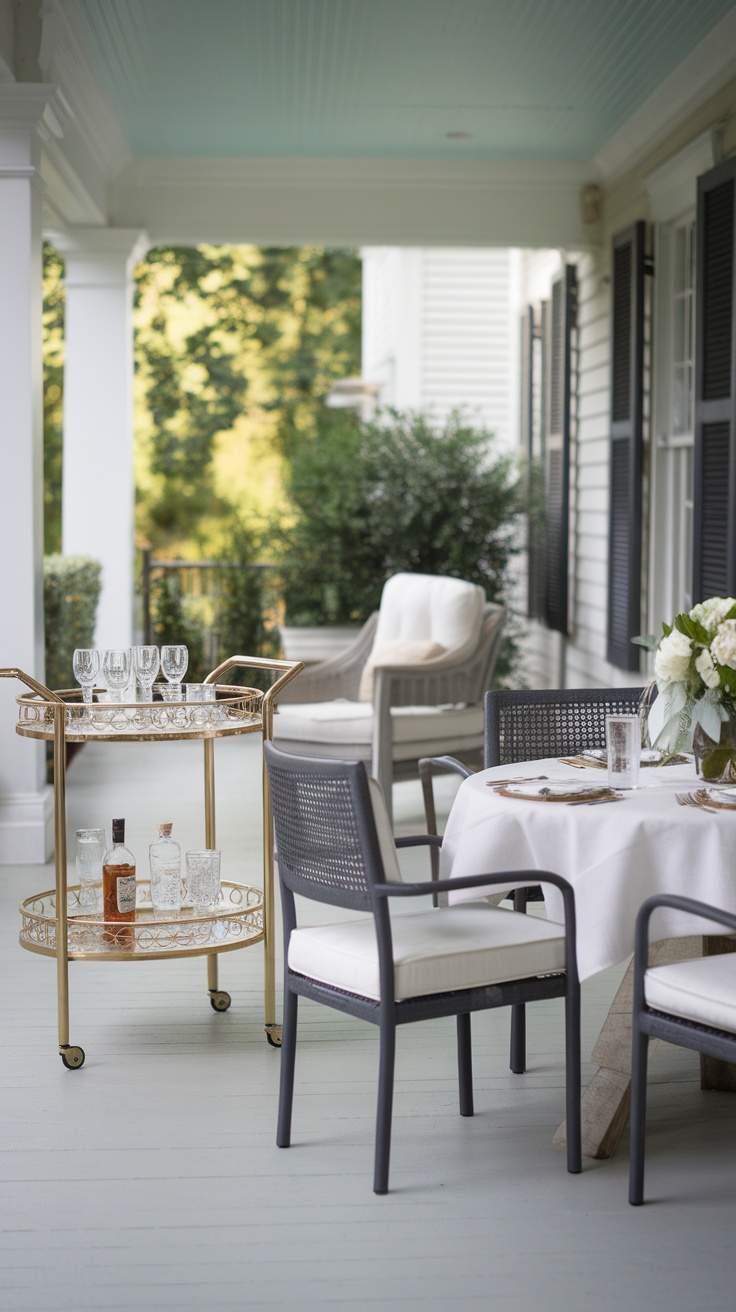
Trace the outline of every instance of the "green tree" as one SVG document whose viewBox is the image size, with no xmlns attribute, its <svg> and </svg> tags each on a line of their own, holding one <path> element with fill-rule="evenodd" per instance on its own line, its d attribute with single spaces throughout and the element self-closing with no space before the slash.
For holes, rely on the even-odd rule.
<svg viewBox="0 0 736 1312">
<path fill-rule="evenodd" d="M 313 432 L 323 399 L 335 379 L 358 371 L 360 352 L 360 262 L 355 252 L 314 248 L 201 247 L 193 248 L 159 248 L 150 252 L 137 271 L 136 344 L 142 476 L 139 480 L 139 528 L 157 549 L 188 541 L 202 548 L 235 513 L 244 511 L 230 481 L 217 477 L 218 445 L 246 416 L 264 441 L 283 455 L 290 451 L 296 434 Z M 257 503 L 260 489 L 254 488 L 251 500 Z"/>
</svg>

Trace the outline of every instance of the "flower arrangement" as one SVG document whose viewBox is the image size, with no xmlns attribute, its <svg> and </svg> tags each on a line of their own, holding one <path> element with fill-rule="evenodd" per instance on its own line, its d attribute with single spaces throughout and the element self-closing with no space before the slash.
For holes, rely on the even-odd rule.
<svg viewBox="0 0 736 1312">
<path fill-rule="evenodd" d="M 651 745 L 671 753 L 691 747 L 697 726 L 716 746 L 721 738 L 721 725 L 736 714 L 736 599 L 713 597 L 694 606 L 690 611 L 676 615 L 671 626 L 663 622 L 663 635 L 659 640 L 652 634 L 633 640 L 655 652 L 653 673 L 659 695 L 651 705 L 648 718 Z"/>
</svg>

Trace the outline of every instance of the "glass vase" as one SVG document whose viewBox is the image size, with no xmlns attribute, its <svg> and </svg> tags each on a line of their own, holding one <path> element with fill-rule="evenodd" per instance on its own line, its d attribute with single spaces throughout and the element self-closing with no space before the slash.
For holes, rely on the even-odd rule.
<svg viewBox="0 0 736 1312">
<path fill-rule="evenodd" d="M 693 749 L 697 775 L 705 782 L 711 784 L 736 785 L 736 710 L 728 708 L 728 718 L 721 723 L 720 739 L 716 741 L 705 732 L 700 723 L 696 724 L 693 733 Z"/>
</svg>

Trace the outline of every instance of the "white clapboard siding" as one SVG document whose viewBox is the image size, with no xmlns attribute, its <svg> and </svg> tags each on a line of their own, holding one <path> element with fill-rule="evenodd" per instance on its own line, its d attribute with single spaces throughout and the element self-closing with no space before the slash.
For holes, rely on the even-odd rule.
<svg viewBox="0 0 736 1312">
<path fill-rule="evenodd" d="M 428 410 L 441 422 L 454 409 L 461 409 L 471 421 L 484 425 L 496 433 L 507 448 L 516 445 L 518 359 L 515 348 L 515 314 L 512 310 L 512 293 L 517 291 L 514 253 L 504 249 L 463 249 L 365 248 L 363 253 L 363 377 L 381 384 L 380 404 Z"/>
<path fill-rule="evenodd" d="M 422 403 L 443 419 L 453 408 L 461 407 L 498 434 L 506 444 L 511 438 L 512 395 L 510 387 L 513 345 L 510 332 L 510 251 L 491 249 L 425 249 L 422 260 L 421 349 L 420 383 Z"/>
</svg>

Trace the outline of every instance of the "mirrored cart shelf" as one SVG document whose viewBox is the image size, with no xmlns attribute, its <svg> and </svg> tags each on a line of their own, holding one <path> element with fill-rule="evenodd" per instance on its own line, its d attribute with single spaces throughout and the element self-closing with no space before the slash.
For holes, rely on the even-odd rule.
<svg viewBox="0 0 736 1312">
<path fill-rule="evenodd" d="M 171 702 L 165 701 L 118 703 L 108 701 L 85 704 L 78 689 L 63 689 L 56 694 L 65 703 L 65 739 L 70 742 L 103 741 L 153 741 L 226 736 L 261 731 L 263 692 L 256 689 L 219 685 L 216 690 L 216 700 L 209 702 Z M 52 740 L 54 732 L 55 705 L 34 692 L 17 697 L 19 709 L 17 732 L 23 736 Z"/>
<path fill-rule="evenodd" d="M 219 907 L 204 914 L 195 913 L 192 908 L 183 908 L 179 919 L 154 915 L 150 901 L 150 883 L 138 879 L 135 922 L 104 922 L 102 915 L 88 913 L 80 906 L 78 886 L 67 889 L 67 932 L 69 960 L 86 959 L 145 960 L 223 952 L 259 942 L 264 938 L 263 890 L 223 880 Z M 20 943 L 31 951 L 50 956 L 56 956 L 56 890 L 49 890 L 25 899 L 20 905 L 21 922 Z"/>
</svg>

